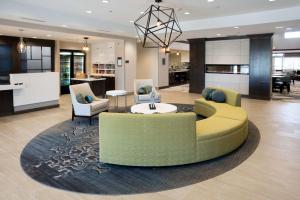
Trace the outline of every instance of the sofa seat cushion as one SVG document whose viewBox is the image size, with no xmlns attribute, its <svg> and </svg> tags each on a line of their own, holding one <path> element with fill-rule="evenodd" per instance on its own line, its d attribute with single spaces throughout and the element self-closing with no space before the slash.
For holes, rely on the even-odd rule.
<svg viewBox="0 0 300 200">
<path fill-rule="evenodd" d="M 219 117 L 227 118 L 229 119 L 238 120 L 242 122 L 248 121 L 248 116 L 247 114 L 242 108 L 238 107 L 226 106 L 222 106 L 222 109 L 217 109 L 217 111 L 214 116 Z"/>
<path fill-rule="evenodd" d="M 147 101 L 151 99 L 151 95 L 149 94 L 145 94 L 143 95 L 139 95 L 138 98 L 140 101 Z"/>
<path fill-rule="evenodd" d="M 226 118 L 213 116 L 207 119 L 199 121 L 196 122 L 196 126 L 197 140 L 201 140 L 212 139 L 217 137 L 221 137 L 235 130 L 244 125 L 244 122 L 237 120 Z"/>
<path fill-rule="evenodd" d="M 107 99 L 101 99 L 93 101 L 90 105 L 91 107 L 91 111 L 93 112 L 99 110 L 101 110 L 105 108 L 109 108 L 108 107 L 109 100 Z"/>
</svg>

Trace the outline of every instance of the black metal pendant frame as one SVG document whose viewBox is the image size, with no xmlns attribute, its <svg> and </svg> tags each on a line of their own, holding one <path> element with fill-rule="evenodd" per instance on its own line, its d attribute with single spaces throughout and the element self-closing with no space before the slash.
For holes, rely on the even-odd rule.
<svg viewBox="0 0 300 200">
<path fill-rule="evenodd" d="M 178 22 L 174 9 L 157 5 L 151 5 L 134 23 L 138 34 L 144 48 L 156 48 L 160 47 L 163 48 L 167 48 L 183 33 Z M 161 23 L 159 26 L 152 23 L 156 21 Z M 142 21 L 146 19 L 146 24 L 143 24 Z"/>
</svg>

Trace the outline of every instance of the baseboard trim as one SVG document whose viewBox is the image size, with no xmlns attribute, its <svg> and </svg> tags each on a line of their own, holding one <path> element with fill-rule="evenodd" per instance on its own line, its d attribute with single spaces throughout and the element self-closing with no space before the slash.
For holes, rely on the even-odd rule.
<svg viewBox="0 0 300 200">
<path fill-rule="evenodd" d="M 170 86 L 161 86 L 163 87 L 159 87 L 159 89 L 164 89 L 172 87 Z"/>
<path fill-rule="evenodd" d="M 46 109 L 54 108 L 59 107 L 59 101 L 57 100 L 53 100 L 55 101 L 50 101 L 39 103 L 25 105 L 19 106 L 14 107 L 14 113 L 17 114 L 30 112 L 35 111 Z"/>
</svg>

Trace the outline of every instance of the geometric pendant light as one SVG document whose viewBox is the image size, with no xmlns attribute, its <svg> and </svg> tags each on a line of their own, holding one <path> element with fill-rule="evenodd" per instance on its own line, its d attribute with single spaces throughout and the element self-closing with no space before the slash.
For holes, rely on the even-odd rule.
<svg viewBox="0 0 300 200">
<path fill-rule="evenodd" d="M 134 23 L 139 37 L 142 42 L 143 48 L 157 48 L 159 47 L 164 48 L 168 48 L 182 33 L 182 31 L 179 24 L 173 8 L 164 7 L 159 5 L 163 0 L 154 0 L 158 5 L 151 5 Z"/>
<path fill-rule="evenodd" d="M 23 40 L 22 34 L 21 35 L 20 40 L 18 44 L 17 45 L 17 49 L 20 54 L 27 52 L 26 51 L 26 45 L 24 41 Z M 19 29 L 19 30 L 21 33 L 25 30 L 22 29 Z"/>
</svg>

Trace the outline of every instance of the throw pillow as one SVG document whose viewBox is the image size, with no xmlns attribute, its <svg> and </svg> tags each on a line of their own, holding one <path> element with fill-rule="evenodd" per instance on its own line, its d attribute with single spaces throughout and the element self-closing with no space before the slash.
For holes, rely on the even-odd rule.
<svg viewBox="0 0 300 200">
<path fill-rule="evenodd" d="M 137 92 L 139 95 L 144 95 L 145 94 L 145 90 L 144 87 L 140 87 Z"/>
<path fill-rule="evenodd" d="M 206 97 L 204 98 L 207 100 L 212 100 L 212 93 L 216 90 L 214 89 L 208 88 Z"/>
<path fill-rule="evenodd" d="M 212 100 L 218 103 L 222 103 L 226 102 L 226 94 L 225 96 L 224 92 L 217 90 L 216 90 L 212 92 Z"/>
<path fill-rule="evenodd" d="M 203 89 L 201 94 L 203 98 L 206 98 L 208 90 L 210 89 L 208 88 L 204 88 L 206 89 Z"/>
<path fill-rule="evenodd" d="M 92 96 L 88 95 L 86 96 L 85 97 L 85 101 L 88 103 L 92 103 L 94 99 L 93 98 Z"/>
<path fill-rule="evenodd" d="M 84 97 L 81 93 L 79 93 L 76 95 L 76 99 L 79 103 L 83 104 L 86 104 L 87 103 Z"/>
<path fill-rule="evenodd" d="M 150 94 L 152 91 L 152 86 L 148 86 L 150 85 L 144 87 L 145 89 L 146 94 Z"/>
</svg>

